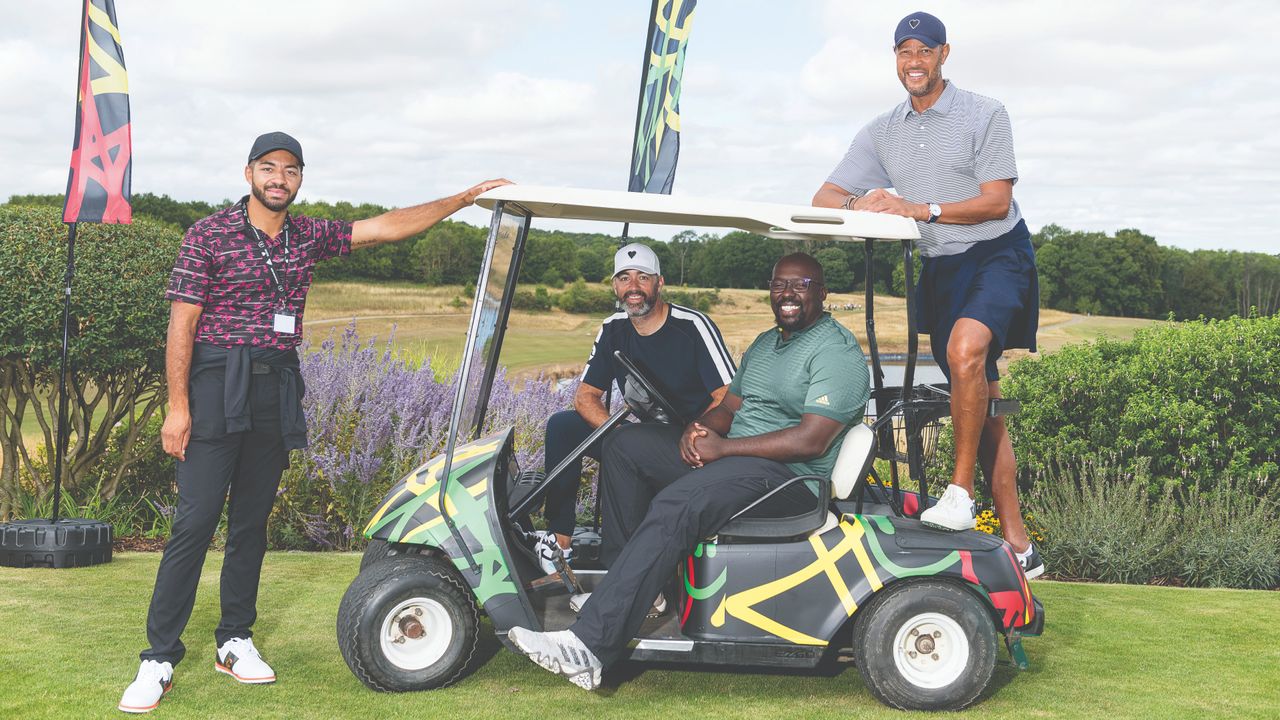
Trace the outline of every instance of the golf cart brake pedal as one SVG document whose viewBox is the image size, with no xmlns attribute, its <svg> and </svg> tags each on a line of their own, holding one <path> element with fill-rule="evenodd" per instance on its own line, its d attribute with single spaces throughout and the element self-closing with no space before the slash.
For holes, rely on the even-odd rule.
<svg viewBox="0 0 1280 720">
<path fill-rule="evenodd" d="M 1017 399 L 1009 398 L 991 398 L 989 401 L 989 408 L 988 417 L 996 417 L 1017 414 L 1021 408 L 1021 403 Z"/>
</svg>

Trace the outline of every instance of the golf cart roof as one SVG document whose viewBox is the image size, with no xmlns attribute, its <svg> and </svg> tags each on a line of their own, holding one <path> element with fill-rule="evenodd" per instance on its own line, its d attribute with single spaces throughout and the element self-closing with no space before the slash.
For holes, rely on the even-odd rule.
<svg viewBox="0 0 1280 720">
<path fill-rule="evenodd" d="M 481 207 L 492 209 L 499 200 L 523 206 L 533 217 L 705 227 L 731 227 L 777 239 L 853 240 L 858 239 L 908 240 L 919 238 L 916 222 L 908 218 L 889 214 L 821 208 L 808 206 L 629 192 L 514 184 L 489 190 L 475 201 Z"/>
</svg>

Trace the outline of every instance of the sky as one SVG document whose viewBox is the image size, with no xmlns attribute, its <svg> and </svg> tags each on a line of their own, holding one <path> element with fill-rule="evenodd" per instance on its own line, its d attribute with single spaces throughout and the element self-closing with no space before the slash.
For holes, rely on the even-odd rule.
<svg viewBox="0 0 1280 720">
<path fill-rule="evenodd" d="M 681 102 L 682 135 L 674 194 L 807 204 L 860 127 L 906 98 L 894 70 L 891 33 L 901 16 L 921 8 L 937 15 L 947 24 L 951 53 L 943 74 L 959 87 L 1001 100 L 1012 119 L 1019 175 L 1014 194 L 1033 230 L 1051 223 L 1078 230 L 1139 229 L 1167 246 L 1280 253 L 1280 84 L 1270 37 L 1280 25 L 1280 3 L 1227 0 L 1187 3 L 1082 0 L 1070 3 L 1012 1 L 855 3 L 847 0 L 699 0 L 689 41 Z M 306 0 L 190 2 L 115 0 L 132 95 L 133 190 L 212 202 L 244 195 L 243 166 L 254 136 L 283 129 L 302 141 L 307 163 L 301 198 L 403 206 L 458 192 L 490 176 L 543 185 L 625 190 L 650 0 L 414 0 Z M 0 196 L 64 191 L 73 133 L 80 0 L 5 3 L 0 46 Z M 486 213 L 471 207 L 458 218 L 487 225 Z M 638 230 L 663 239 L 679 229 L 646 227 Z"/>
</svg>

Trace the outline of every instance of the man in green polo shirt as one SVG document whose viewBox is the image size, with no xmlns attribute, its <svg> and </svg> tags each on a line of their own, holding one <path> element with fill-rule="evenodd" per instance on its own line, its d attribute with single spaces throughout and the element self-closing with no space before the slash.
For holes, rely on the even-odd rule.
<svg viewBox="0 0 1280 720">
<path fill-rule="evenodd" d="M 681 558 L 699 540 L 716 532 L 735 513 L 798 474 L 829 475 L 851 422 L 859 422 L 870 394 L 866 359 L 854 336 L 822 309 L 827 295 L 821 265 L 811 256 L 799 253 L 783 257 L 774 267 L 769 296 L 777 325 L 759 336 L 747 350 L 722 402 L 684 429 L 654 424 L 632 424 L 614 431 L 604 441 L 601 468 L 605 541 L 625 545 L 604 579 L 582 607 L 577 622 L 568 630 L 544 633 L 513 627 L 508 638 L 537 664 L 589 690 L 598 687 L 602 670 L 622 658 L 628 645 Z M 814 495 L 799 482 L 778 492 L 760 510 L 782 517 L 813 507 Z"/>
</svg>

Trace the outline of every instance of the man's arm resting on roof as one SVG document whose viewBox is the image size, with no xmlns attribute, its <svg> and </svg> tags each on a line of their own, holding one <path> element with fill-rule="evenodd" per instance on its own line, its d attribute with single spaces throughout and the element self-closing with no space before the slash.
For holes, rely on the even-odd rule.
<svg viewBox="0 0 1280 720">
<path fill-rule="evenodd" d="M 580 382 L 573 398 L 573 407 L 583 419 L 595 429 L 606 422 L 609 417 L 609 413 L 603 402 L 604 390 L 595 387 L 584 382 Z"/>
<path fill-rule="evenodd" d="M 695 446 L 701 461 L 705 463 L 729 456 L 746 456 L 766 458 L 780 462 L 802 462 L 822 456 L 830 447 L 831 443 L 846 426 L 841 422 L 825 416 L 805 412 L 799 425 L 755 436 L 738 438 L 727 438 L 717 432 L 709 431 L 696 439 Z"/>
<path fill-rule="evenodd" d="M 858 196 L 831 182 L 824 182 L 813 198 L 811 204 L 815 207 L 819 207 L 843 209 L 853 209 L 849 199 L 858 197 Z"/>
<path fill-rule="evenodd" d="M 397 242 L 422 232 L 457 211 L 472 204 L 479 195 L 490 189 L 511 183 L 503 178 L 483 182 L 457 194 L 411 207 L 395 209 L 368 219 L 353 222 L 351 246 L 353 250 L 391 242 Z"/>
<path fill-rule="evenodd" d="M 940 224 L 976 224 L 987 221 L 1003 219 L 1008 215 L 1011 202 L 1013 182 L 1008 179 L 1002 179 L 979 184 L 980 195 L 960 202 L 939 204 L 942 212 L 936 222 Z M 914 203 L 884 190 L 873 190 L 855 203 L 856 209 L 901 215 L 922 222 L 929 220 L 928 203 Z"/>
</svg>

